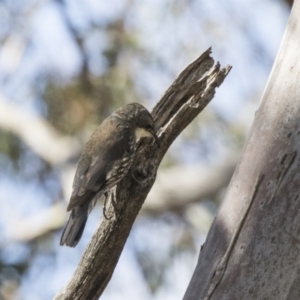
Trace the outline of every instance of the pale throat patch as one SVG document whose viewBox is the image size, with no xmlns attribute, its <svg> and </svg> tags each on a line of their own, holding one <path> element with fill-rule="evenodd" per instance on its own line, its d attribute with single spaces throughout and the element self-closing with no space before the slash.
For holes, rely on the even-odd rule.
<svg viewBox="0 0 300 300">
<path fill-rule="evenodd" d="M 153 135 L 148 131 L 143 128 L 142 128 L 139 127 L 135 129 L 135 136 L 137 141 L 139 138 L 146 137 L 153 137 Z"/>
</svg>

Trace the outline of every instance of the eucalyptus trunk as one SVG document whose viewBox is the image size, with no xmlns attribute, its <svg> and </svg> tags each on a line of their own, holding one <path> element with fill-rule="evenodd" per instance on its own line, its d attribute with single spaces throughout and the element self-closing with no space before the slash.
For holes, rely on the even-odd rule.
<svg viewBox="0 0 300 300">
<path fill-rule="evenodd" d="M 240 161 L 236 169 L 216 218 L 212 225 L 202 249 L 195 271 L 183 300 L 208 299 L 232 300 L 237 299 L 279 299 L 300 300 L 300 152 L 300 94 L 300 0 L 295 0 L 294 4 L 283 41 L 275 62 L 261 102 Z"/>
</svg>

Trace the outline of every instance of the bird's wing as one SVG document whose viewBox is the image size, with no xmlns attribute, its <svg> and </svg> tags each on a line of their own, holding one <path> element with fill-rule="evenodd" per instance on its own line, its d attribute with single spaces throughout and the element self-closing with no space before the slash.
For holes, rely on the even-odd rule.
<svg viewBox="0 0 300 300">
<path fill-rule="evenodd" d="M 92 162 L 91 156 L 87 155 L 83 155 L 79 160 L 73 184 L 73 190 L 72 194 L 67 210 L 68 211 L 72 210 L 73 208 L 81 205 L 87 202 L 92 200 L 98 191 L 105 180 L 105 168 L 104 164 L 97 164 Z M 98 184 L 99 188 L 96 187 Z M 97 182 L 95 181 L 97 177 Z"/>
<path fill-rule="evenodd" d="M 70 202 L 67 209 L 69 211 L 76 207 L 81 205 L 87 201 L 91 201 L 97 193 L 104 192 L 112 187 L 120 180 L 124 177 L 130 168 L 134 157 L 135 143 L 134 133 L 125 129 L 120 131 L 114 132 L 115 134 L 111 140 L 105 142 L 105 145 L 100 143 L 95 145 L 91 155 L 86 155 L 82 156 L 79 162 L 75 176 L 73 186 L 73 191 Z"/>
</svg>

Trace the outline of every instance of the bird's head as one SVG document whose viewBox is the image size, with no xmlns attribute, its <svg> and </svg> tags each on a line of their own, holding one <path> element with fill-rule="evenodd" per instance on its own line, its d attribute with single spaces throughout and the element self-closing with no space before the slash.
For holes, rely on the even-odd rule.
<svg viewBox="0 0 300 300">
<path fill-rule="evenodd" d="M 143 137 L 150 137 L 154 138 L 157 144 L 160 145 L 159 140 L 155 132 L 154 124 L 153 119 L 151 115 L 147 109 L 142 105 L 138 103 L 131 103 L 124 106 L 115 112 L 118 114 L 122 114 L 123 119 L 125 117 L 128 123 L 134 128 L 135 134 L 137 140 Z"/>
</svg>

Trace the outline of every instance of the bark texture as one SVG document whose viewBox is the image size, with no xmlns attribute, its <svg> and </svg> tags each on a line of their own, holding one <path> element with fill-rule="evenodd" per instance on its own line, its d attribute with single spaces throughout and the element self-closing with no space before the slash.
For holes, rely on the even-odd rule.
<svg viewBox="0 0 300 300">
<path fill-rule="evenodd" d="M 300 300 L 300 172 L 300 51 L 300 1 L 296 0 L 294 4 L 283 41 L 264 94 L 241 159 L 237 167 L 217 216 L 210 230 L 201 252 L 197 266 L 183 300 L 208 299 L 228 300 L 239 299 L 255 300 L 259 299 Z"/>
<path fill-rule="evenodd" d="M 180 133 L 204 108 L 212 99 L 216 89 L 223 81 L 231 67 L 220 69 L 219 63 L 214 66 L 214 60 L 210 57 L 210 48 L 181 73 L 156 106 L 152 113 L 161 145 L 159 149 L 155 143 L 141 148 L 132 167 L 135 176 L 145 183 L 139 184 L 133 180 L 130 173 L 117 185 L 115 201 L 111 201 L 106 213 L 110 220 L 102 218 L 101 222 L 85 252 L 71 280 L 66 287 L 61 290 L 55 299 L 98 299 L 110 280 L 134 221 L 143 203 L 155 180 L 157 169 L 164 155 L 171 144 Z"/>
</svg>

